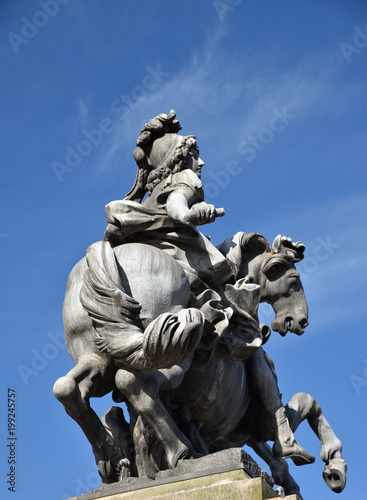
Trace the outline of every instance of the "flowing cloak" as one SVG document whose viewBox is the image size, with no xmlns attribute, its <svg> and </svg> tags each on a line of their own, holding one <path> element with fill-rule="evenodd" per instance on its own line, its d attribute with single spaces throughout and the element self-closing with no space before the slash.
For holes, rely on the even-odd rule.
<svg viewBox="0 0 367 500">
<path fill-rule="evenodd" d="M 105 232 L 104 240 L 109 241 L 112 247 L 131 242 L 142 243 L 157 247 L 170 255 L 180 264 L 188 278 L 191 290 L 196 298 L 192 306 L 202 310 L 205 317 L 213 326 L 203 338 L 201 344 L 202 349 L 208 350 L 220 340 L 220 344 L 216 347 L 219 355 L 225 357 L 245 359 L 262 345 L 262 337 L 258 322 L 257 311 L 259 300 L 259 286 L 240 279 L 235 285 L 231 268 L 227 260 L 209 240 L 194 227 L 173 220 L 167 215 L 166 204 L 169 195 L 176 190 L 185 191 L 190 206 L 205 200 L 202 183 L 196 174 L 189 169 L 171 175 L 156 186 L 152 193 L 142 204 L 127 200 L 118 200 L 110 202 L 106 207 L 106 216 L 109 223 Z"/>
</svg>

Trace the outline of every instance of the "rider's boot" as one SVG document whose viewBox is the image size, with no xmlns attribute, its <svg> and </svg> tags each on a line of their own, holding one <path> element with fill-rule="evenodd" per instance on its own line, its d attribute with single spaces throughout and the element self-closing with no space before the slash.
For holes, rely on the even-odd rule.
<svg viewBox="0 0 367 500">
<path fill-rule="evenodd" d="M 281 405 L 274 413 L 274 418 L 271 418 L 271 423 L 273 427 L 275 435 L 275 439 L 273 449 L 274 456 L 278 459 L 282 459 L 291 458 L 296 465 L 303 465 L 312 463 L 315 461 L 315 457 L 304 450 L 297 442 L 291 429 L 288 418 L 286 416 L 284 406 Z"/>
</svg>

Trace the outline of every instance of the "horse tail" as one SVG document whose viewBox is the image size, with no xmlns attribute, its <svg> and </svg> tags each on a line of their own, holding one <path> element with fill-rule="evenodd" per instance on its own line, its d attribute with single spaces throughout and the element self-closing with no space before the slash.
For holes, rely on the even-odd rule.
<svg viewBox="0 0 367 500">
<path fill-rule="evenodd" d="M 141 308 L 141 304 L 125 292 L 119 270 L 120 266 L 116 256 L 109 242 L 99 241 L 88 248 L 86 255 L 87 268 L 84 274 L 84 283 L 80 292 L 80 301 L 84 309 L 92 320 L 95 335 L 94 341 L 98 350 L 109 355 L 115 360 L 134 369 L 145 370 L 170 367 L 179 360 L 189 355 L 197 346 L 202 335 L 205 319 L 202 313 L 194 309 L 183 309 L 176 314 L 166 312 L 161 314 L 152 321 L 144 331 L 139 315 Z"/>
<path fill-rule="evenodd" d="M 84 309 L 92 320 L 95 334 L 94 341 L 98 350 L 108 354 L 113 358 L 123 360 L 129 364 L 135 365 L 138 360 L 138 353 L 142 350 L 143 334 L 139 317 L 141 306 L 137 301 L 125 292 L 121 279 L 115 254 L 109 242 L 99 241 L 89 247 L 86 254 L 87 268 L 84 274 L 84 283 L 80 292 L 80 301 Z"/>
</svg>

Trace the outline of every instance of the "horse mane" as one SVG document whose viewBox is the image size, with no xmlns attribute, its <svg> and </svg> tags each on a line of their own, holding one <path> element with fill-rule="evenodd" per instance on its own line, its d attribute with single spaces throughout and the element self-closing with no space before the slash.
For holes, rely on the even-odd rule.
<svg viewBox="0 0 367 500">
<path fill-rule="evenodd" d="M 253 258 L 259 254 L 272 251 L 272 247 L 267 239 L 258 233 L 254 233 L 237 232 L 234 236 L 227 239 L 224 242 L 217 246 L 217 248 L 226 258 L 232 269 L 235 279 L 237 279 L 246 253 L 248 254 L 248 258 L 245 260 L 249 262 Z"/>
</svg>

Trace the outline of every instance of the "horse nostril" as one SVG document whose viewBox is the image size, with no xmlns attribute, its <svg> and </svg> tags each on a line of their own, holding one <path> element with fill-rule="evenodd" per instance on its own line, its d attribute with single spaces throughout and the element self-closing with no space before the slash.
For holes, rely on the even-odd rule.
<svg viewBox="0 0 367 500">
<path fill-rule="evenodd" d="M 289 316 L 288 315 L 285 319 L 286 325 L 288 330 L 290 330 L 292 325 L 293 318 Z"/>
<path fill-rule="evenodd" d="M 302 328 L 304 328 L 308 326 L 309 324 L 307 318 L 304 318 L 300 320 L 299 323 Z"/>
</svg>

